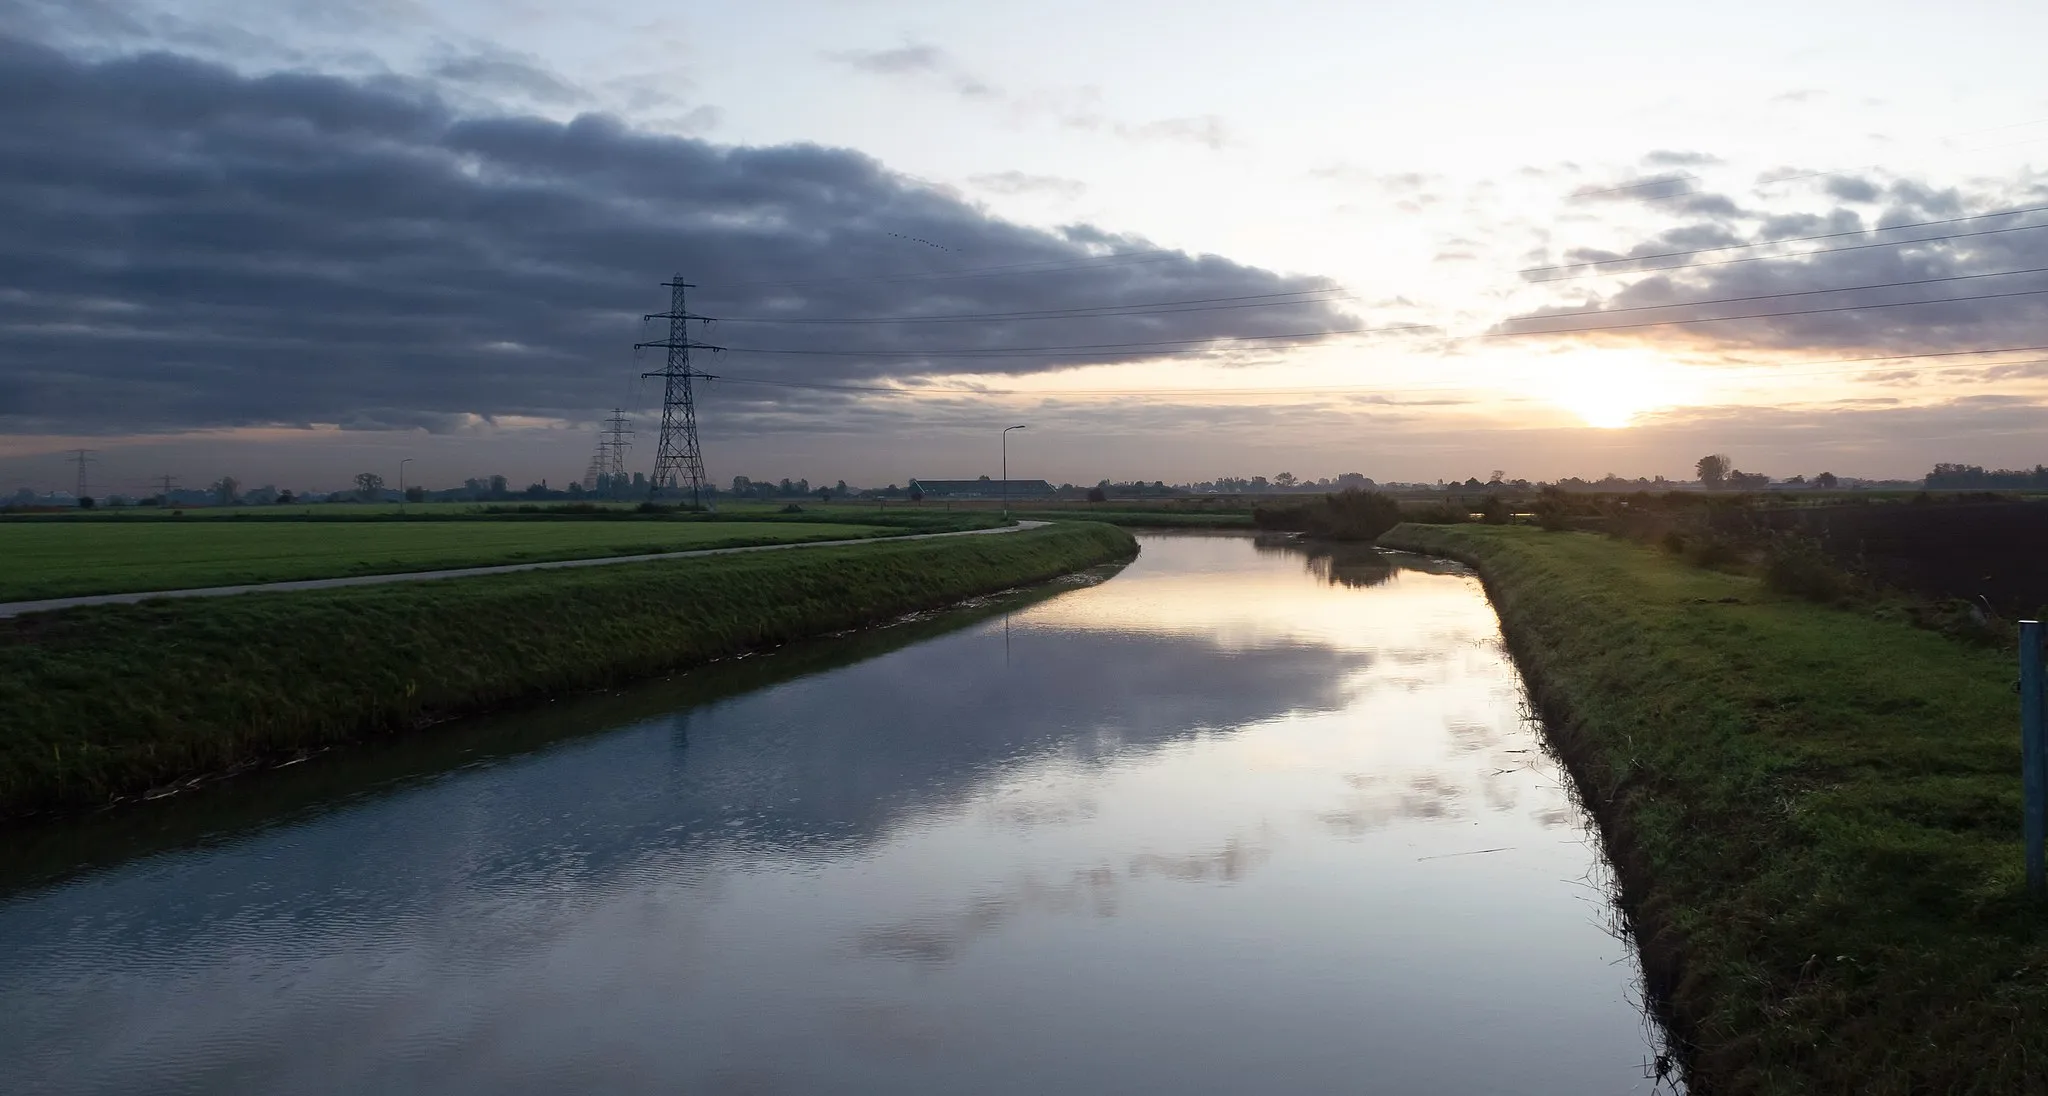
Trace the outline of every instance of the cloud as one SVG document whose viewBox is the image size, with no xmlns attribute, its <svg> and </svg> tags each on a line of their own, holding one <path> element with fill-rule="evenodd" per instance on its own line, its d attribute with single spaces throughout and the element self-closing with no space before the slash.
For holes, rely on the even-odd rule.
<svg viewBox="0 0 2048 1096">
<path fill-rule="evenodd" d="M 1676 320 L 1708 321 L 1629 329 L 1609 338 L 1731 353 L 1765 350 L 1823 354 L 1914 354 L 2037 344 L 2048 317 L 2048 275 L 2027 272 L 2048 268 L 2048 214 L 2031 212 L 1913 228 L 1924 222 L 2041 204 L 2040 188 L 2023 181 L 1972 191 L 1900 179 L 1885 185 L 1859 177 L 1837 177 L 1819 189 L 1823 200 L 1879 206 L 1872 212 L 1837 204 L 1814 211 L 1775 213 L 1681 210 L 1692 218 L 1621 250 L 1577 249 L 1566 252 L 1566 265 L 1526 273 L 1532 282 L 1564 277 L 1573 286 L 1579 273 L 1605 270 L 1623 283 L 1588 302 L 1531 310 L 1503 326 L 1518 331 Z M 1546 326 L 1528 321 L 1589 308 L 1623 315 L 1575 316 Z M 1821 235 L 1832 238 L 1772 249 L 1770 242 Z M 1646 271 L 1615 260 L 1638 257 Z M 1684 304 L 1725 299 L 1725 304 Z"/>
<path fill-rule="evenodd" d="M 1653 150 L 1644 156 L 1644 162 L 1654 167 L 1678 168 L 1716 165 L 1724 162 L 1721 157 L 1708 153 L 1697 151 L 1669 150 Z"/>
<path fill-rule="evenodd" d="M 968 182 L 975 187 L 994 193 L 1009 195 L 1040 194 L 1064 201 L 1078 199 L 1088 188 L 1082 181 L 1059 176 L 1035 174 L 1012 170 L 998 173 L 977 174 L 969 177 Z"/>
<path fill-rule="evenodd" d="M 814 146 L 730 147 L 632 129 L 609 117 L 468 116 L 420 84 L 297 74 L 250 77 L 169 53 L 88 62 L 31 43 L 0 40 L 0 393 L 0 430 L 111 432 L 319 422 L 451 429 L 480 420 L 581 418 L 612 404 L 637 370 L 628 346 L 647 337 L 638 316 L 668 306 L 660 281 L 677 270 L 702 283 L 692 307 L 729 320 L 710 330 L 728 372 L 784 381 L 848 383 L 956 372 L 1021 373 L 1158 356 L 1162 341 L 1198 350 L 1236 338 L 1340 330 L 1354 321 L 1326 304 L 1035 320 L 1014 314 L 1319 290 L 1330 283 L 1157 248 L 1144 239 L 1085 224 L 1049 231 L 1007 223 L 852 151 Z M 827 324 L 800 321 L 990 315 L 976 322 Z"/>
<path fill-rule="evenodd" d="M 907 43 L 900 47 L 878 50 L 853 50 L 831 51 L 824 55 L 827 59 L 870 75 L 932 77 L 943 80 L 956 94 L 968 99 L 993 99 L 1001 94 L 991 85 L 962 68 L 946 51 L 934 45 L 919 43 Z"/>
<path fill-rule="evenodd" d="M 922 43 L 909 43 L 892 49 L 831 51 L 824 55 L 827 59 L 871 75 L 937 81 L 962 98 L 999 107 L 1016 123 L 1048 119 L 1069 130 L 1104 134 L 1135 143 L 1184 142 L 1219 150 L 1234 142 L 1222 118 L 1212 114 L 1167 118 L 1144 122 L 1130 122 L 1113 117 L 1100 107 L 1100 90 L 1094 87 L 1015 94 L 1003 90 L 970 71 L 939 46 Z"/>
<path fill-rule="evenodd" d="M 927 44 L 907 44 L 897 48 L 882 50 L 849 50 L 828 52 L 827 58 L 864 72 L 889 75 L 935 72 L 948 68 L 949 64 L 943 51 L 937 47 Z"/>
<path fill-rule="evenodd" d="M 510 96 L 547 104 L 575 104 L 589 101 L 589 95 L 551 72 L 534 57 L 508 51 L 493 50 L 468 53 L 447 58 L 432 67 L 430 74 L 439 81 L 465 86 L 481 94 L 501 99 Z"/>
</svg>

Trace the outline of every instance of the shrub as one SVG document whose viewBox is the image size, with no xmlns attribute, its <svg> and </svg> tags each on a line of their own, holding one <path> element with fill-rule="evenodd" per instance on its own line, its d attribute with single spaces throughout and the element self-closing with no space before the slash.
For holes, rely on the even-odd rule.
<svg viewBox="0 0 2048 1096">
<path fill-rule="evenodd" d="M 1562 491 L 1554 487 L 1545 487 L 1533 507 L 1534 518 L 1542 529 L 1554 532 L 1570 528 L 1571 502 Z"/>
<path fill-rule="evenodd" d="M 1489 494 L 1482 504 L 1479 512 L 1483 523 L 1491 525 L 1503 525 L 1509 523 L 1511 516 L 1510 507 L 1496 494 Z"/>
<path fill-rule="evenodd" d="M 1462 524 L 1470 521 L 1470 513 L 1462 503 L 1446 501 L 1414 505 L 1402 511 L 1403 520 L 1423 524 Z"/>
<path fill-rule="evenodd" d="M 1836 603 L 1853 593 L 1855 584 L 1851 575 L 1834 560 L 1815 539 L 1795 534 L 1781 534 L 1772 538 L 1766 549 L 1763 575 L 1767 588 L 1822 603 Z"/>
<path fill-rule="evenodd" d="M 1390 495 L 1356 489 L 1347 490 L 1324 496 L 1319 506 L 1310 510 L 1308 531 L 1315 535 L 1341 540 L 1373 541 L 1404 519 L 1397 501 Z"/>
<path fill-rule="evenodd" d="M 1711 569 L 1727 566 L 1738 562 L 1742 557 L 1740 546 L 1733 538 L 1712 530 L 1705 530 L 1685 539 L 1684 555 L 1686 559 L 1694 565 L 1702 568 Z"/>
</svg>

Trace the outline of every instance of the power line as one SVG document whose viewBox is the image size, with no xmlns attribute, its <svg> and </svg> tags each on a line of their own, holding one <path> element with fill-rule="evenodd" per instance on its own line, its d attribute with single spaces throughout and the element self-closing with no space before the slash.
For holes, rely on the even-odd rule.
<svg viewBox="0 0 2048 1096">
<path fill-rule="evenodd" d="M 1171 249 L 1158 249 L 1151 251 L 1116 253 L 1110 255 L 1030 262 L 978 268 L 964 268 L 889 276 L 852 276 L 817 279 L 756 281 L 707 284 L 708 289 L 796 287 L 831 284 L 934 280 L 1058 272 L 1070 269 L 1091 269 L 1161 261 L 1176 257 L 1186 257 L 1184 252 Z"/>
<path fill-rule="evenodd" d="M 1279 307 L 1361 300 L 1360 294 L 1344 294 L 1335 288 L 1326 290 L 1303 290 L 1275 293 L 1123 305 L 1105 305 L 1058 309 L 1044 309 L 1009 312 L 955 313 L 925 316 L 879 317 L 720 317 L 718 322 L 779 325 L 924 323 L 1109 317 L 1185 311 L 1211 311 L 1215 308 L 1177 307 L 1226 304 L 1230 307 Z M 1284 297 L 1305 297 L 1310 294 L 1321 294 L 1313 299 L 1277 300 Z M 1228 302 L 1252 302 L 1238 305 Z"/>
<path fill-rule="evenodd" d="M 1646 255 L 1622 257 L 1520 269 L 1516 272 L 1524 275 L 1594 266 L 1648 262 L 1666 258 L 1682 258 L 1719 252 L 1866 235 L 2028 213 L 2048 210 L 2048 204 L 1948 219 L 1910 224 L 1718 246 Z M 1763 259 L 1802 257 L 1887 246 L 1895 246 L 1989 235 L 2048 227 L 2041 224 L 1923 237 L 1793 253 L 1788 255 L 1753 256 L 1707 263 L 1683 263 L 1637 271 L 1600 271 L 1568 277 L 1525 279 L 1537 285 L 1591 277 L 1719 265 Z"/>
<path fill-rule="evenodd" d="M 2031 290 L 1925 300 L 1842 306 L 1718 317 L 1706 317 L 1538 331 L 1506 332 L 1490 332 L 1473 338 L 1522 337 L 1536 335 L 1587 333 L 1738 320 L 1795 316 L 1913 306 L 2032 296 L 2048 294 L 2048 289 Z"/>
<path fill-rule="evenodd" d="M 1505 323 L 1588 315 L 1599 315 L 1669 308 L 1692 307 L 1729 303 L 1739 303 L 1802 296 L 1818 295 L 1960 281 L 1996 277 L 2048 273 L 2048 267 L 1907 280 L 1823 289 L 1792 291 L 1758 295 L 1609 308 L 1600 308 L 1511 318 Z"/>
<path fill-rule="evenodd" d="M 784 348 L 727 348 L 729 352 L 785 356 L 814 356 L 880 358 L 970 358 L 1096 356 L 1103 350 L 1159 350 L 1159 356 L 1227 349 L 1216 344 L 1319 339 L 1339 335 L 1373 334 L 1441 330 L 1433 325 L 1389 325 L 1252 336 L 1227 336 L 1195 339 L 1096 344 L 1066 344 L 1040 347 L 954 348 L 872 351 Z M 1908 301 L 1847 305 L 1824 308 L 1644 322 L 1536 331 L 1492 332 L 1444 339 L 1447 344 L 1480 339 L 1627 330 L 1649 327 L 1878 309 L 2031 296 L 2048 293 L 2046 289 Z M 1803 294 L 1787 293 L 1750 298 L 1756 300 Z M 1506 322 L 1526 322 L 1550 317 L 1525 317 Z"/>
<path fill-rule="evenodd" d="M 780 380 L 720 374 L 718 382 L 804 389 L 868 393 L 898 396 L 959 396 L 992 398 L 1082 396 L 1255 395 L 1342 392 L 1363 392 L 1404 394 L 1461 391 L 1484 386 L 1463 382 L 1394 386 L 1379 383 L 1325 386 L 1298 386 L 1263 388 L 1131 389 L 1072 388 L 1062 389 L 994 389 L 983 387 L 919 385 L 915 386 L 890 386 Z M 1841 375 L 1868 372 L 1887 362 L 1905 363 L 1922 359 L 2048 351 L 2048 345 L 2038 345 L 1920 353 L 1751 364 L 1723 365 L 1708 363 L 1685 363 L 1701 369 L 1769 371 L 1765 379 Z M 1980 363 L 1982 368 L 2016 365 L 2048 364 L 2048 358 Z M 1851 367 L 1787 372 L 1789 368 L 1816 365 L 1847 365 Z"/>
</svg>

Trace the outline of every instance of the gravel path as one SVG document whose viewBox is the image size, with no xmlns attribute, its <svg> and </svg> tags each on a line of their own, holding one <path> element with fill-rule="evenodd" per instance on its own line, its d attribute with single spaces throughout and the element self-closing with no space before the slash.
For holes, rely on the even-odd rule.
<svg viewBox="0 0 2048 1096">
<path fill-rule="evenodd" d="M 96 595 L 0 603 L 0 619 L 30 613 L 96 605 L 134 603 L 156 598 L 210 597 L 254 593 L 285 592 L 401 582 L 434 580 L 503 574 L 534 570 L 599 566 L 766 551 L 882 543 L 976 535 L 1002 534 L 1045 526 L 1049 522 L 1020 520 L 1013 526 L 940 533 L 912 534 L 894 537 L 784 543 L 608 557 L 550 561 L 242 585 Z"/>
</svg>

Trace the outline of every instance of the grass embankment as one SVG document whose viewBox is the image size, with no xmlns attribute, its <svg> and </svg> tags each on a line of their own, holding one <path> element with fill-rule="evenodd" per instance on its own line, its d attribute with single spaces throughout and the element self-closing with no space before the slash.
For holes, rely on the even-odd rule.
<svg viewBox="0 0 2048 1096">
<path fill-rule="evenodd" d="M 2048 1091 L 2048 913 L 2024 899 L 2014 668 L 2007 658 L 1895 622 L 1768 593 L 1755 579 L 1692 568 L 1654 550 L 1588 534 L 1407 524 L 1390 531 L 1383 543 L 1473 562 L 1486 581 L 1514 652 L 1591 809 L 1599 816 L 1656 992 L 1668 1003 L 1699 1093 L 2035 1093 Z"/>
<path fill-rule="evenodd" d="M 175 589 L 765 544 L 887 536 L 907 530 L 873 525 L 813 522 L 589 521 L 505 521 L 313 522 L 78 522 L 0 523 L 0 602 L 97 594 Z"/>
<path fill-rule="evenodd" d="M 1049 510 L 1017 510 L 1013 516 L 1025 520 L 1084 520 L 1127 527 L 1150 528 L 1223 528 L 1246 529 L 1253 527 L 1250 511 L 1178 511 L 1162 509 L 1140 510 L 1049 509 Z"/>
<path fill-rule="evenodd" d="M 867 625 L 1131 555 L 1136 547 L 1128 533 L 1099 524 L 1070 524 L 1015 533 L 764 553 L 420 583 L 94 607 L 0 621 L 0 815 L 101 803 L 171 782 L 560 692 L 606 686 L 789 641 Z"/>
</svg>

